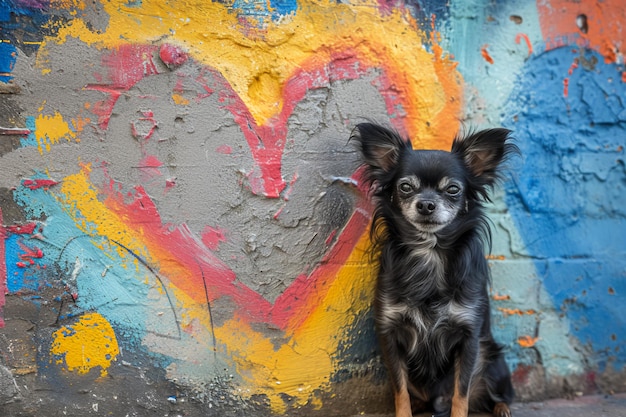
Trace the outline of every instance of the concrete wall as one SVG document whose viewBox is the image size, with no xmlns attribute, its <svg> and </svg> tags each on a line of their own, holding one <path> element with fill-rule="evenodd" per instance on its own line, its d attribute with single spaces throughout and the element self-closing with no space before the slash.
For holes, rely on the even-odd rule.
<svg viewBox="0 0 626 417">
<path fill-rule="evenodd" d="M 582 392 L 626 390 L 626 221 L 626 94 L 623 49 L 625 11 L 619 0 L 493 2 L 476 0 L 397 2 L 231 1 L 0 0 L 0 320 L 0 411 L 24 415 L 239 415 L 292 414 L 346 415 L 389 409 L 388 391 L 378 358 L 370 311 L 374 271 L 368 259 L 368 227 L 371 209 L 360 181 L 357 156 L 347 140 L 354 125 L 366 117 L 387 123 L 413 138 L 416 147 L 446 149 L 463 122 L 467 129 L 502 125 L 513 130 L 523 154 L 490 208 L 493 225 L 493 316 L 496 338 L 504 345 L 521 401 Z"/>
</svg>

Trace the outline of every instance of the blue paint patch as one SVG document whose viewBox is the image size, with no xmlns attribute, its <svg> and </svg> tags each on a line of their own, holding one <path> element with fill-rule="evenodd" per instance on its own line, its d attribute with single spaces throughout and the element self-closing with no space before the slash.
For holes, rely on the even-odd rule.
<svg viewBox="0 0 626 417">
<path fill-rule="evenodd" d="M 28 242 L 22 235 L 9 235 L 5 241 L 5 254 L 7 274 L 7 289 L 10 294 L 23 293 L 31 293 L 36 291 L 46 284 L 45 275 L 42 271 L 46 268 L 43 258 L 34 258 L 25 256 L 28 250 L 35 250 L 36 246 L 32 242 Z"/>
<path fill-rule="evenodd" d="M 296 0 L 270 0 L 270 9 L 272 9 L 274 21 L 281 17 L 287 15 L 291 14 L 296 12 L 298 6 Z"/>
<path fill-rule="evenodd" d="M 513 130 L 524 159 L 523 167 L 517 170 L 515 179 L 507 183 L 507 203 L 525 242 L 529 255 L 533 257 L 539 278 L 552 298 L 555 306 L 570 322 L 571 332 L 587 350 L 586 354 L 590 364 L 602 369 L 610 363 L 618 370 L 626 363 L 626 320 L 623 315 L 626 302 L 626 171 L 625 167 L 626 109 L 626 88 L 616 65 L 605 64 L 602 56 L 592 51 L 578 51 L 565 47 L 544 53 L 529 60 L 510 98 L 504 117 L 504 125 Z M 574 62 L 578 66 L 569 74 Z"/>
<path fill-rule="evenodd" d="M 0 82 L 7 82 L 14 78 L 10 74 L 13 70 L 17 57 L 17 52 L 16 48 L 12 45 L 8 43 L 4 42 L 0 39 Z"/>
</svg>

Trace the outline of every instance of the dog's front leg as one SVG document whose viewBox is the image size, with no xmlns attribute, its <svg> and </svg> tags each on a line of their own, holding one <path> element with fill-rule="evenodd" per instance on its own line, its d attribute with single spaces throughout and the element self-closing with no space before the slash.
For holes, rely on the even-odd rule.
<svg viewBox="0 0 626 417">
<path fill-rule="evenodd" d="M 397 369 L 393 378 L 394 401 L 395 407 L 395 417 L 412 417 L 412 410 L 409 392 L 408 389 L 408 378 L 406 369 Z"/>
<path fill-rule="evenodd" d="M 383 359 L 389 374 L 394 396 L 395 414 L 396 417 L 412 417 L 412 410 L 410 397 L 408 387 L 409 386 L 407 360 L 404 356 L 400 354 L 397 343 L 398 343 L 397 334 L 387 334 L 381 335 Z"/>
<path fill-rule="evenodd" d="M 471 381 L 474 373 L 479 351 L 479 344 L 477 338 L 471 338 L 463 343 L 462 348 L 458 350 L 455 360 L 454 375 L 454 388 L 452 399 L 451 417 L 467 417 L 469 410 L 469 394 Z"/>
<path fill-rule="evenodd" d="M 406 385 L 395 392 L 395 405 L 396 417 L 412 417 L 412 411 L 409 393 Z"/>
</svg>

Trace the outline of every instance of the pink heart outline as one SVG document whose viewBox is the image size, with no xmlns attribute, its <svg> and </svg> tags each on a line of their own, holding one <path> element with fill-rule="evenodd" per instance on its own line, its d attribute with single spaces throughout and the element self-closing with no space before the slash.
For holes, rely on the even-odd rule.
<svg viewBox="0 0 626 417">
<path fill-rule="evenodd" d="M 317 305 L 325 296 L 339 270 L 345 263 L 369 225 L 371 208 L 361 176 L 361 171 L 357 170 L 349 179 L 360 190 L 352 215 L 319 263 L 309 274 L 300 274 L 272 304 L 237 279 L 235 273 L 219 259 L 184 225 L 175 228 L 163 223 L 154 203 L 141 186 L 135 186 L 135 199 L 129 204 L 125 202 L 122 194 L 111 186 L 108 190 L 102 190 L 108 197 L 105 203 L 109 209 L 123 214 L 127 221 L 140 227 L 147 241 L 158 241 L 160 246 L 168 249 L 169 255 L 167 261 L 183 266 L 190 272 L 182 276 L 178 274 L 164 275 L 177 287 L 199 302 L 211 303 L 225 296 L 235 305 L 234 315 L 253 323 L 266 323 L 282 330 L 295 329 L 305 320 L 310 310 L 303 307 Z M 287 134 L 287 119 L 309 90 L 326 86 L 333 80 L 353 80 L 363 76 L 370 68 L 362 66 L 355 51 L 330 54 L 328 61 L 314 60 L 309 71 L 301 69 L 292 75 L 284 85 L 284 104 L 280 113 L 261 127 L 257 124 L 246 105 L 220 73 L 213 69 L 207 69 L 218 82 L 220 98 L 241 129 L 251 151 L 256 167 L 248 176 L 252 193 L 270 198 L 279 198 L 286 185 L 281 172 L 281 161 Z M 94 106 L 93 111 L 97 114 L 100 127 L 106 130 L 114 106 L 120 95 L 146 76 L 158 74 L 156 65 L 152 61 L 156 46 L 126 45 L 114 51 L 103 60 L 110 68 L 128 71 L 128 76 L 110 76 L 111 84 L 89 84 L 85 89 L 100 91 L 110 96 Z M 390 84 L 383 72 L 374 83 L 385 100 L 388 110 L 395 108 L 400 101 L 391 91 Z M 402 124 L 401 120 L 394 119 L 395 124 Z M 208 95 L 214 93 L 206 86 Z M 168 267 L 160 265 L 162 272 Z"/>
</svg>

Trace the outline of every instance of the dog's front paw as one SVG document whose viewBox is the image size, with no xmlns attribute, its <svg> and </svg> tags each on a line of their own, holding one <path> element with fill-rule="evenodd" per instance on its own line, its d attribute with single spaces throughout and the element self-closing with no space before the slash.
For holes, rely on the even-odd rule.
<svg viewBox="0 0 626 417">
<path fill-rule="evenodd" d="M 434 412 L 433 417 L 451 417 L 451 407 L 452 403 L 451 401 L 451 397 L 442 395 L 437 397 L 433 400 L 432 405 Z"/>
<path fill-rule="evenodd" d="M 503 402 L 499 402 L 494 406 L 493 413 L 494 417 L 512 417 L 511 411 L 507 404 Z"/>
</svg>

